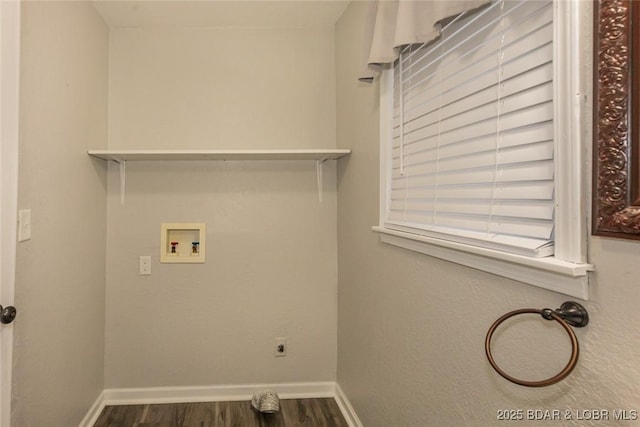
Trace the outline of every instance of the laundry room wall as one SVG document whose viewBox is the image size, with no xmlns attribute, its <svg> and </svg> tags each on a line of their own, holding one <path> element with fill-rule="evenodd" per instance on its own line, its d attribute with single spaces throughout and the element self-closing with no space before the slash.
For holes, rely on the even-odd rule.
<svg viewBox="0 0 640 427">
<path fill-rule="evenodd" d="M 597 237 L 589 237 L 590 259 L 596 270 L 590 281 L 590 301 L 582 302 L 590 314 L 590 325 L 576 330 L 580 346 L 579 364 L 566 380 L 546 388 L 527 388 L 510 383 L 493 371 L 484 353 L 484 338 L 491 324 L 504 313 L 521 308 L 559 307 L 563 302 L 574 298 L 382 243 L 370 227 L 379 221 L 379 84 L 367 85 L 357 82 L 361 70 L 367 3 L 352 1 L 336 27 L 338 146 L 351 147 L 357 154 L 338 167 L 339 326 L 338 383 L 348 397 L 363 424 L 368 427 L 405 426 L 504 426 L 504 410 L 522 411 L 522 419 L 513 422 L 524 426 L 545 423 L 567 426 L 636 425 L 640 408 L 640 370 L 636 362 L 640 336 L 637 332 L 640 314 L 636 307 L 640 294 L 638 283 L 640 242 Z M 526 379 L 539 380 L 553 376 L 567 364 L 571 350 L 570 340 L 560 326 L 533 317 L 514 321 L 494 339 L 496 359 L 507 372 Z M 586 6 L 580 19 L 584 43 L 583 92 L 591 103 L 591 69 L 592 11 Z M 527 417 L 527 410 L 559 410 L 560 420 L 542 421 Z M 586 159 L 590 159 L 591 117 L 587 108 L 582 125 Z M 609 410 L 610 420 L 588 419 L 604 412 Z M 627 420 L 613 420 L 613 410 Z"/>
<path fill-rule="evenodd" d="M 15 335 L 13 361 L 12 426 L 77 426 L 104 388 L 106 213 L 107 168 L 103 161 L 91 159 L 86 153 L 89 148 L 102 149 L 107 147 L 108 27 L 89 2 L 28 2 L 21 2 L 21 38 L 19 176 L 19 209 L 31 209 L 31 239 L 17 244 L 15 300 L 18 316 L 13 324 Z"/>
<path fill-rule="evenodd" d="M 111 388 L 334 381 L 336 368 L 337 295 L 336 178 L 334 161 L 325 163 L 321 203 L 317 191 L 316 161 L 227 161 L 127 162 L 124 200 L 122 204 L 119 166 L 110 164 L 108 200 L 106 351 L 106 388 Z M 333 26 L 306 28 L 114 28 L 111 33 L 109 149 L 236 149 L 335 148 L 335 79 Z M 200 222 L 206 224 L 206 262 L 202 264 L 160 264 L 160 223 Z M 138 256 L 151 255 L 152 275 L 138 275 Z M 287 337 L 287 357 L 274 357 L 275 337 Z"/>
</svg>

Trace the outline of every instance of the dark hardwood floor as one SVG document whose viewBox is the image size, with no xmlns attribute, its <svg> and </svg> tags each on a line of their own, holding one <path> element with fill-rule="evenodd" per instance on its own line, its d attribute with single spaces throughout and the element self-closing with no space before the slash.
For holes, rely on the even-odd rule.
<svg viewBox="0 0 640 427">
<path fill-rule="evenodd" d="M 314 399 L 284 399 L 280 401 L 280 412 L 275 414 L 261 414 L 251 409 L 250 401 L 162 404 L 110 406 L 105 407 L 93 427 L 299 427 L 348 427 L 334 399 L 330 398 L 316 398 Z"/>
</svg>

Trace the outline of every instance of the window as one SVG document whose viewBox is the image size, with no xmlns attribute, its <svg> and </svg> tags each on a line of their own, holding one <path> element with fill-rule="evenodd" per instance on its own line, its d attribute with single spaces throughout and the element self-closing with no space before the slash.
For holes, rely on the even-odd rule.
<svg viewBox="0 0 640 427">
<path fill-rule="evenodd" d="M 577 33 L 581 11 L 575 2 L 499 0 L 472 14 L 459 16 L 443 28 L 440 39 L 426 45 L 411 45 L 403 49 L 392 70 L 385 70 L 381 79 L 381 223 L 373 229 L 380 232 L 382 241 L 585 299 L 588 295 L 588 278 L 584 247 L 586 222 L 582 197 L 581 142 L 583 100 L 581 90 L 584 79 L 574 52 L 581 42 Z"/>
</svg>

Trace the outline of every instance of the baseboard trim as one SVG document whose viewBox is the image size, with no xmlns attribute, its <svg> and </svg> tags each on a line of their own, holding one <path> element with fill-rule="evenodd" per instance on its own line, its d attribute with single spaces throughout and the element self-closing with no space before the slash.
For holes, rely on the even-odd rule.
<svg viewBox="0 0 640 427">
<path fill-rule="evenodd" d="M 335 399 L 338 406 L 349 426 L 350 427 L 363 427 L 363 425 L 346 395 L 343 391 L 339 384 L 335 383 Z"/>
<path fill-rule="evenodd" d="M 282 398 L 331 397 L 335 396 L 335 382 L 315 382 L 311 383 L 250 384 L 244 385 L 189 386 L 181 387 L 104 389 L 104 399 L 107 405 L 169 403 L 230 401 L 249 400 L 254 393 L 267 389 L 273 390 Z"/>
<path fill-rule="evenodd" d="M 307 382 L 300 383 L 253 384 L 239 385 L 167 387 L 105 389 L 96 400 L 78 427 L 92 427 L 95 423 L 105 406 L 116 405 L 149 404 L 195 402 L 205 402 L 249 400 L 254 393 L 267 389 L 274 390 L 282 399 L 307 398 L 334 398 L 350 427 L 363 427 L 345 394 L 335 382 Z"/>
<path fill-rule="evenodd" d="M 91 427 L 94 425 L 105 406 L 104 395 L 104 391 L 102 391 L 85 416 L 81 422 L 80 421 L 79 427 Z"/>
</svg>

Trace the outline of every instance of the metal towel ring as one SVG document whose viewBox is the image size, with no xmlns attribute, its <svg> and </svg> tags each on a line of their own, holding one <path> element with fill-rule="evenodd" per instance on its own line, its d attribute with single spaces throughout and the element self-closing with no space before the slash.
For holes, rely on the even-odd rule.
<svg viewBox="0 0 640 427">
<path fill-rule="evenodd" d="M 546 308 L 540 310 L 528 308 L 515 310 L 505 314 L 496 320 L 489 329 L 485 341 L 485 351 L 488 359 L 491 365 L 497 373 L 506 379 L 516 384 L 529 387 L 545 387 L 556 383 L 562 380 L 568 376 L 576 366 L 579 355 L 579 346 L 577 338 L 571 326 L 578 327 L 583 327 L 587 325 L 589 321 L 587 310 L 580 304 L 572 301 L 567 301 L 561 305 L 559 309 L 554 310 Z M 548 320 L 555 320 L 563 327 L 570 337 L 572 345 L 572 350 L 570 359 L 566 366 L 556 375 L 550 378 L 539 381 L 529 381 L 521 380 L 509 375 L 498 367 L 492 355 L 490 345 L 493 334 L 499 325 L 509 318 L 526 313 L 539 314 L 544 318 Z"/>
</svg>

